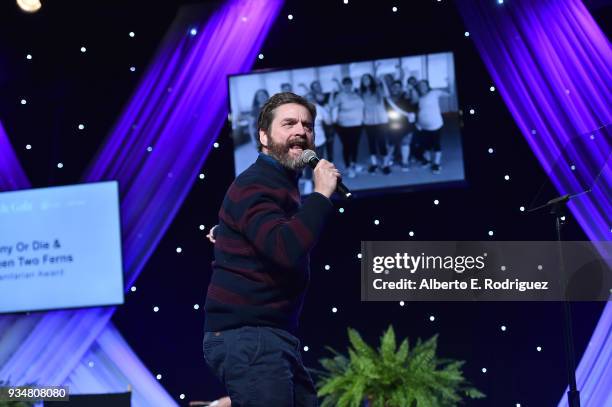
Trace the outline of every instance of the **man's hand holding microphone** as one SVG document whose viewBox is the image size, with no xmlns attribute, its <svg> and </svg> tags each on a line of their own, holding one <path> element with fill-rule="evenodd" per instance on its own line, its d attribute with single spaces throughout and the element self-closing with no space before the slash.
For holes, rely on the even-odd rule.
<svg viewBox="0 0 612 407">
<path fill-rule="evenodd" d="M 324 159 L 319 159 L 314 151 L 310 150 L 305 150 L 302 154 L 302 161 L 313 169 L 314 191 L 320 193 L 328 198 L 336 191 L 347 199 L 352 197 L 352 193 L 348 189 L 341 181 L 341 174 L 334 164 Z"/>
</svg>

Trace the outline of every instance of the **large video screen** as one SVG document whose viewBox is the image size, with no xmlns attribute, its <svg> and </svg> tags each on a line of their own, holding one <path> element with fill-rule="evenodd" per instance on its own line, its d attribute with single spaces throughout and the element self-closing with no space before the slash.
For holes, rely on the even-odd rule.
<svg viewBox="0 0 612 407">
<path fill-rule="evenodd" d="M 433 184 L 461 182 L 465 179 L 453 53 L 448 52 L 347 63 L 316 67 L 253 73 L 229 77 L 231 121 L 236 175 L 243 171 L 257 159 L 257 118 L 261 107 L 270 96 L 278 92 L 289 91 L 304 96 L 316 105 L 315 142 L 317 156 L 334 162 L 341 172 L 345 184 L 353 191 L 373 192 L 401 188 L 411 188 Z M 300 192 L 305 195 L 313 191 L 312 172 L 307 169 L 299 180 Z"/>
<path fill-rule="evenodd" d="M 112 181 L 96 183 L 5 192 L 0 193 L 0 313 L 6 313 L 122 304 L 124 300 L 118 188 L 118 184 Z"/>
</svg>

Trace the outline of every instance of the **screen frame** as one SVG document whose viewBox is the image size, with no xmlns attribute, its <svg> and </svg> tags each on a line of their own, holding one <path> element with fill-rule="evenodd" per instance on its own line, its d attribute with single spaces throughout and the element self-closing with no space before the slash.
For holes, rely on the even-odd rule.
<svg viewBox="0 0 612 407">
<path fill-rule="evenodd" d="M 352 199 L 366 198 L 375 196 L 397 194 L 411 193 L 430 190 L 448 189 L 457 188 L 464 188 L 469 186 L 468 173 L 465 158 L 466 156 L 462 120 L 463 116 L 463 112 L 461 100 L 459 92 L 459 81 L 455 79 L 455 88 L 458 110 L 459 126 L 458 126 L 461 150 L 461 157 L 464 176 L 462 180 L 456 180 L 422 183 L 423 184 L 404 185 L 363 189 L 352 191 Z M 225 123 L 228 129 L 228 137 L 232 147 L 232 165 L 234 168 L 234 178 L 241 174 L 235 174 L 235 150 L 236 148 L 232 134 L 233 130 L 233 117 L 231 107 L 231 88 L 230 84 L 231 78 L 245 76 L 301 69 L 307 69 L 346 64 L 367 62 L 380 60 L 424 56 L 424 55 L 450 53 L 453 58 L 453 71 L 455 78 L 457 78 L 456 54 L 453 50 L 444 49 L 428 52 L 421 52 L 413 54 L 404 54 L 400 56 L 386 56 L 364 59 L 339 60 L 334 63 L 328 63 L 317 65 L 290 65 L 283 67 L 265 68 L 242 73 L 226 74 L 227 102 L 228 115 Z M 344 201 L 346 199 L 335 192 L 331 197 L 332 200 Z"/>
<path fill-rule="evenodd" d="M 10 190 L 0 191 L 0 194 L 6 192 L 14 192 L 38 190 L 46 189 L 61 188 L 76 186 L 109 183 L 115 183 L 117 194 L 117 212 L 119 216 L 118 229 L 120 248 L 119 254 L 121 271 L 120 273 L 121 285 L 121 302 L 112 302 L 108 303 L 66 307 L 38 308 L 29 310 L 11 311 L 4 311 L 0 310 L 0 315 L 26 315 L 50 312 L 51 311 L 71 311 L 85 309 L 113 307 L 125 304 L 125 293 L 126 295 L 125 278 L 124 249 L 123 244 L 121 204 L 121 194 L 119 180 L 102 180 L 104 181 L 83 182 L 32 188 L 22 188 Z"/>
</svg>

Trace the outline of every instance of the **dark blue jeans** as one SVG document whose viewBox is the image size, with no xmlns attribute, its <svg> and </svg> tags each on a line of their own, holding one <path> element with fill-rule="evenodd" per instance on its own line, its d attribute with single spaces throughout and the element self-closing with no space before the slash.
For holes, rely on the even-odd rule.
<svg viewBox="0 0 612 407">
<path fill-rule="evenodd" d="M 232 403 L 232 407 L 302 407 L 318 406 L 316 391 L 310 376 L 303 364 L 299 350 L 300 344 L 299 340 L 288 332 L 278 328 L 245 326 L 240 328 L 216 332 L 205 332 L 203 345 L 205 359 L 215 374 L 225 386 Z"/>
</svg>

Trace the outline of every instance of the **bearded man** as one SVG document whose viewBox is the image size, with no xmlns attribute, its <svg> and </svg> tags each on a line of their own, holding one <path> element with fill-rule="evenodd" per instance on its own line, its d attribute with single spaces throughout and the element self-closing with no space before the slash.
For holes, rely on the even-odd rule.
<svg viewBox="0 0 612 407">
<path fill-rule="evenodd" d="M 310 276 L 309 255 L 334 207 L 329 198 L 334 193 L 340 174 L 332 163 L 322 159 L 314 169 L 314 192 L 301 203 L 297 180 L 305 165 L 302 161 L 303 150 L 314 149 L 314 123 L 317 109 L 304 98 L 289 92 L 274 94 L 262 108 L 258 120 L 259 137 L 258 144 L 259 155 L 255 163 L 238 176 L 228 189 L 219 213 L 219 223 L 211 240 L 215 242 L 213 270 L 205 304 L 204 356 L 207 362 L 226 388 L 232 407 L 251 406 L 317 406 L 317 400 L 314 385 L 302 362 L 299 341 L 295 336 Z"/>
</svg>

